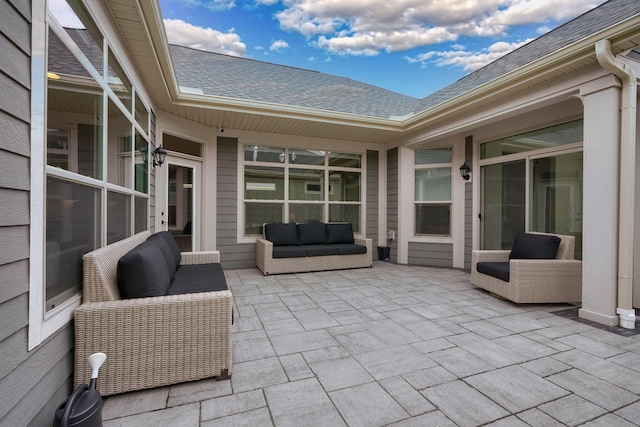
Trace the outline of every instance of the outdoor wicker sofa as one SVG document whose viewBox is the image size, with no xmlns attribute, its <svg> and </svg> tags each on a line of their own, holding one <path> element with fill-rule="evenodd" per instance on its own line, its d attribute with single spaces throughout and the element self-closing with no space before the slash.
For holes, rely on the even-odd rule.
<svg viewBox="0 0 640 427">
<path fill-rule="evenodd" d="M 582 277 L 582 262 L 574 259 L 575 236 L 565 235 L 556 235 L 544 233 L 519 233 L 514 244 L 513 250 L 474 250 L 472 254 L 471 283 L 476 286 L 485 289 L 498 296 L 519 303 L 546 303 L 577 302 L 581 301 Z M 539 250 L 531 239 L 537 239 L 536 235 L 543 238 L 556 236 L 560 239 L 555 256 L 551 259 L 543 259 L 534 253 Z"/>
<path fill-rule="evenodd" d="M 264 275 L 287 273 L 320 271 L 368 267 L 372 267 L 372 239 L 363 238 L 354 236 L 351 224 L 345 223 L 313 223 L 301 224 L 289 223 L 287 224 L 265 224 L 263 228 L 264 238 L 256 240 L 256 260 L 257 266 Z"/>
<path fill-rule="evenodd" d="M 74 380 L 76 386 L 87 381 L 92 376 L 86 358 L 94 352 L 103 352 L 108 356 L 100 371 L 99 390 L 102 395 L 108 395 L 212 377 L 227 379 L 231 373 L 231 347 L 232 295 L 229 290 L 210 291 L 138 298 L 122 299 L 118 284 L 118 263 L 121 258 L 146 240 L 151 234 L 146 231 L 83 255 L 83 302 L 75 311 L 75 361 Z M 201 264 L 219 263 L 218 251 L 178 253 L 181 257 L 180 265 L 207 270 Z"/>
</svg>

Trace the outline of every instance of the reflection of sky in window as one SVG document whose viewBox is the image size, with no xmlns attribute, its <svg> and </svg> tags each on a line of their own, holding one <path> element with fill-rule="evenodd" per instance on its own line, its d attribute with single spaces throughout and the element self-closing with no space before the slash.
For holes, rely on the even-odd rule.
<svg viewBox="0 0 640 427">
<path fill-rule="evenodd" d="M 48 0 L 48 7 L 50 12 L 63 27 L 68 28 L 81 29 L 85 29 L 85 27 L 76 14 L 65 0 Z"/>
</svg>

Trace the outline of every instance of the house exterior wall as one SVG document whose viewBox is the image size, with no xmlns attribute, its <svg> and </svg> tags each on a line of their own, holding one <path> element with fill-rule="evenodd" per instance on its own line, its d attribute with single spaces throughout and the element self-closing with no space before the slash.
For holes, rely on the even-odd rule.
<svg viewBox="0 0 640 427">
<path fill-rule="evenodd" d="M 387 151 L 387 230 L 392 231 L 396 234 L 396 239 L 388 241 L 388 246 L 390 246 L 390 261 L 394 263 L 398 261 L 398 242 L 397 238 L 398 234 L 399 202 L 398 203 L 399 191 L 398 183 L 399 173 L 399 148 L 394 148 Z"/>
<path fill-rule="evenodd" d="M 385 246 L 380 243 L 379 228 L 379 151 L 368 150 L 366 154 L 367 158 L 366 185 L 366 217 L 365 225 L 366 236 L 372 239 L 373 257 L 374 261 L 378 257 L 377 246 Z"/>
<path fill-rule="evenodd" d="M 464 186 L 464 269 L 469 270 L 471 269 L 471 261 L 473 245 L 473 189 L 472 182 L 467 181 Z M 473 164 L 473 136 L 467 136 L 465 139 L 465 143 L 464 147 L 465 151 L 464 159 L 466 164 L 470 166 Z M 470 174 L 479 178 L 479 174 L 472 170 Z"/>
<path fill-rule="evenodd" d="M 453 245 L 448 243 L 413 242 L 408 242 L 408 265 L 420 265 L 438 267 L 453 267 Z"/>
<path fill-rule="evenodd" d="M 221 265 L 226 269 L 254 268 L 256 264 L 255 256 L 255 243 L 238 243 L 238 200 L 238 142 L 237 138 L 218 137 L 217 177 L 218 181 L 216 194 L 217 202 L 216 222 L 217 230 L 216 248 L 221 254 Z"/>
<path fill-rule="evenodd" d="M 28 351 L 29 228 L 30 194 L 29 163 L 30 159 L 31 39 L 31 23 L 37 13 L 32 14 L 32 4 L 25 0 L 4 1 L 0 1 L 0 165 L 0 249 L 0 348 L 0 404 L 0 425 L 15 426 L 25 425 L 38 426 L 49 425 L 56 406 L 68 395 L 72 388 L 73 336 L 71 325 L 65 327 L 32 351 Z"/>
</svg>

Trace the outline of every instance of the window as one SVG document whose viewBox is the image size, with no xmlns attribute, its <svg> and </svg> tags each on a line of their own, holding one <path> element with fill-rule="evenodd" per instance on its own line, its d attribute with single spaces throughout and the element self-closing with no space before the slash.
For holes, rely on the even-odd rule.
<svg viewBox="0 0 640 427">
<path fill-rule="evenodd" d="M 351 222 L 355 232 L 360 231 L 362 180 L 362 154 L 353 153 L 327 152 L 320 150 L 315 150 L 249 145 L 244 145 L 244 236 L 258 236 L 262 234 L 262 224 L 270 222 Z"/>
<path fill-rule="evenodd" d="M 148 229 L 149 183 L 148 161 L 141 153 L 148 152 L 150 112 L 136 93 L 136 89 L 95 23 L 90 12 L 80 0 L 48 2 L 49 16 L 34 23 L 34 45 L 42 43 L 45 58 L 32 58 L 46 63 L 46 84 L 41 88 L 34 83 L 34 92 L 42 91 L 45 115 L 34 107 L 32 118 L 32 216 L 29 328 L 29 349 L 33 348 L 72 319 L 73 308 L 79 304 L 82 287 L 82 256 L 92 250 Z M 45 74 L 39 67 L 33 67 L 33 82 L 44 80 Z M 44 167 L 46 175 L 40 179 Z"/>
<path fill-rule="evenodd" d="M 415 236 L 451 236 L 452 178 L 452 147 L 445 148 L 424 149 L 415 151 Z"/>
</svg>

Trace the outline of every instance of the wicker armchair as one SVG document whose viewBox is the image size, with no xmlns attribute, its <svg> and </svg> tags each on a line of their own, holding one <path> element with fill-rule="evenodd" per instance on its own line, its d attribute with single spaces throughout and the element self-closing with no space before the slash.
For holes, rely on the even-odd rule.
<svg viewBox="0 0 640 427">
<path fill-rule="evenodd" d="M 98 388 L 102 396 L 211 377 L 228 378 L 231 372 L 231 345 L 232 295 L 230 290 L 121 300 L 117 284 L 117 262 L 123 255 L 144 241 L 149 236 L 149 232 L 143 232 L 124 240 L 109 245 L 84 255 L 83 303 L 75 311 L 75 363 L 74 378 L 75 386 L 88 381 L 91 373 L 86 358 L 94 352 L 105 352 L 108 358 L 100 371 Z M 219 251 L 182 253 L 182 264 L 199 264 L 219 262 Z"/>
<path fill-rule="evenodd" d="M 555 259 L 509 259 L 510 250 L 474 250 L 472 254 L 471 283 L 476 286 L 485 289 L 494 294 L 517 303 L 546 303 L 577 302 L 581 301 L 582 273 L 582 262 L 574 259 L 575 236 L 557 235 L 561 240 Z M 510 275 L 508 282 L 477 271 L 478 262 L 508 262 Z"/>
</svg>

